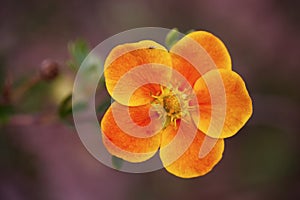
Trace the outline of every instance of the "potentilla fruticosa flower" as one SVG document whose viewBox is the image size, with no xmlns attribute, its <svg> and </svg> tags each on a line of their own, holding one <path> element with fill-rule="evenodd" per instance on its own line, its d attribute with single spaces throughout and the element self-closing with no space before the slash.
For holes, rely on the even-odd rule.
<svg viewBox="0 0 300 200">
<path fill-rule="evenodd" d="M 163 165 L 169 172 L 179 177 L 188 178 L 206 175 L 221 160 L 224 149 L 224 139 L 233 136 L 245 125 L 252 113 L 252 102 L 242 78 L 232 70 L 231 58 L 225 46 L 221 40 L 212 34 L 204 31 L 196 31 L 187 35 L 177 42 L 169 51 L 157 42 L 146 40 L 135 43 L 128 43 L 117 46 L 110 52 L 105 62 L 104 76 L 105 76 L 107 90 L 115 101 L 106 112 L 101 122 L 102 136 L 103 142 L 110 154 L 130 162 L 142 162 L 148 160 L 158 151 Z M 213 116 L 221 116 L 222 109 L 218 107 L 218 98 L 224 96 L 224 114 L 221 129 L 217 130 L 216 125 L 211 125 L 213 121 Z M 205 140 L 207 144 L 212 144 L 208 152 L 202 156 L 198 155 Z M 207 62 L 202 59 L 204 51 L 215 67 L 207 67 Z M 223 91 L 214 91 L 217 100 L 214 100 L 209 84 L 218 88 L 223 88 Z M 197 66 L 191 63 L 189 59 L 183 56 L 180 52 L 192 59 L 199 59 Z M 139 66 L 144 66 L 143 70 L 138 70 Z M 136 83 L 142 83 L 136 89 Z M 192 45 L 191 40 L 199 46 Z M 158 79 L 165 84 L 157 83 Z M 126 81 L 120 81 L 127 76 Z M 151 77 L 156 81 L 151 82 Z"/>
</svg>

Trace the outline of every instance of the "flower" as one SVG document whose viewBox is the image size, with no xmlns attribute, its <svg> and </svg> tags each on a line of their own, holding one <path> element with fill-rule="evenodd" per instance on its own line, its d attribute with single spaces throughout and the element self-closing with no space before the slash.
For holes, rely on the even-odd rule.
<svg viewBox="0 0 300 200">
<path fill-rule="evenodd" d="M 188 178 L 201 176 L 206 174 L 221 160 L 224 149 L 224 139 L 235 135 L 244 125 L 252 114 L 252 102 L 242 78 L 231 69 L 231 58 L 225 46 L 221 40 L 212 34 L 204 31 L 196 31 L 187 35 L 180 40 L 168 51 L 162 46 L 154 41 L 146 40 L 135 43 L 129 43 L 117 46 L 111 51 L 106 60 L 104 74 L 108 92 L 115 100 L 105 114 L 101 121 L 102 137 L 104 145 L 111 154 L 130 162 L 141 162 L 151 158 L 159 149 L 161 160 L 167 171 L 179 177 Z M 201 155 L 201 147 L 208 151 Z"/>
</svg>

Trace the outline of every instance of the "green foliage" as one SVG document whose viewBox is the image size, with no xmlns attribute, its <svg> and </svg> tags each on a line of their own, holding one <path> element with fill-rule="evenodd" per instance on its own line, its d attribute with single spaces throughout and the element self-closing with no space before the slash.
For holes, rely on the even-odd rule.
<svg viewBox="0 0 300 200">
<path fill-rule="evenodd" d="M 68 65 L 71 66 L 69 67 L 75 71 L 77 71 L 78 70 L 81 64 L 86 57 L 90 51 L 90 49 L 86 41 L 82 39 L 78 39 L 74 41 L 69 43 L 68 45 L 68 49 L 71 56 L 71 60 L 68 61 Z"/>
<path fill-rule="evenodd" d="M 68 65 L 76 72 L 78 71 L 83 61 L 85 60 L 85 64 L 81 67 L 83 67 L 81 76 L 87 80 L 91 80 L 98 79 L 98 72 L 99 66 L 103 65 L 102 61 L 98 57 L 91 55 L 87 56 L 90 52 L 90 49 L 86 41 L 82 39 L 77 39 L 77 40 L 69 43 L 68 47 L 71 58 L 72 59 L 68 61 Z M 69 94 L 60 104 L 58 111 L 58 113 L 61 119 L 65 119 L 72 115 L 72 112 L 81 111 L 87 107 L 87 103 L 77 103 L 77 105 L 74 105 L 72 110 L 72 94 Z M 103 112 L 107 109 L 110 104 L 110 100 L 103 100 L 103 102 L 98 105 L 96 109 L 97 113 L 99 112 Z M 101 77 L 100 82 L 99 80 L 98 90 L 104 90 L 104 77 Z"/>
<path fill-rule="evenodd" d="M 86 109 L 87 108 L 87 104 L 83 102 L 80 102 L 76 103 L 72 108 L 72 94 L 70 94 L 65 97 L 65 98 L 60 104 L 58 110 L 59 117 L 64 120 L 65 120 L 69 117 L 72 116 L 73 112 L 79 112 Z"/>
<path fill-rule="evenodd" d="M 195 31 L 194 29 L 191 29 L 185 32 L 187 33 L 184 34 L 188 34 L 191 33 Z"/>
<path fill-rule="evenodd" d="M 8 121 L 10 117 L 14 112 L 14 110 L 12 106 L 10 105 L 0 105 L 0 125 L 3 124 L 4 124 Z"/>
<path fill-rule="evenodd" d="M 38 83 L 29 88 L 28 89 L 22 96 L 21 99 L 22 99 L 22 103 L 17 103 L 19 104 L 14 105 L 18 111 L 19 112 L 24 112 L 28 113 L 37 112 L 44 109 L 48 106 L 51 101 L 51 98 L 49 98 L 50 94 L 51 86 L 51 84 L 46 82 L 38 82 Z M 30 78 L 26 78 L 21 81 L 17 87 L 21 87 L 25 85 L 29 80 L 30 82 Z"/>
<path fill-rule="evenodd" d="M 118 170 L 121 169 L 121 168 L 123 165 L 124 160 L 115 156 L 112 156 L 112 164 L 114 168 Z"/>
<path fill-rule="evenodd" d="M 165 39 L 165 44 L 167 47 L 169 49 L 181 39 L 180 34 L 180 33 L 177 28 L 173 28 L 167 35 Z M 185 34 L 187 34 L 191 33 L 195 31 L 194 29 L 192 29 L 188 30 Z"/>
<path fill-rule="evenodd" d="M 58 109 L 58 113 L 61 119 L 65 119 L 68 116 L 72 114 L 72 94 L 69 94 L 60 104 Z"/>
<path fill-rule="evenodd" d="M 173 28 L 167 35 L 165 41 L 165 43 L 168 49 L 170 49 L 179 39 L 179 33 L 177 28 Z"/>
<path fill-rule="evenodd" d="M 106 111 L 110 105 L 111 101 L 110 97 L 109 99 L 106 100 L 102 103 L 97 106 L 96 111 L 98 113 L 102 113 Z"/>
</svg>

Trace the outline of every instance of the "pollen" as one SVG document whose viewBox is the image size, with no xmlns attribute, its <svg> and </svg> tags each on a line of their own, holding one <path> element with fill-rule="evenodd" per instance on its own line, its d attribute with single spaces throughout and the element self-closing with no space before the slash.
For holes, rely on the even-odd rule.
<svg viewBox="0 0 300 200">
<path fill-rule="evenodd" d="M 153 100 L 152 105 L 156 108 L 157 108 L 157 112 L 159 113 L 160 117 L 166 117 L 166 121 L 164 126 L 166 126 L 170 124 L 176 127 L 177 120 L 181 119 L 184 115 L 188 113 L 188 104 L 189 100 L 184 92 L 179 91 L 178 88 L 174 88 L 170 87 L 171 88 L 165 88 L 161 86 L 161 91 L 160 93 L 156 95 L 152 95 L 153 98 L 154 96 L 154 102 Z M 158 109 L 159 108 L 163 108 L 163 111 L 162 109 Z"/>
<path fill-rule="evenodd" d="M 169 95 L 171 96 L 167 96 L 163 98 L 163 106 L 166 111 L 169 115 L 177 114 L 180 113 L 181 109 L 180 106 L 180 102 L 179 102 L 177 97 L 175 96 L 177 95 Z"/>
</svg>

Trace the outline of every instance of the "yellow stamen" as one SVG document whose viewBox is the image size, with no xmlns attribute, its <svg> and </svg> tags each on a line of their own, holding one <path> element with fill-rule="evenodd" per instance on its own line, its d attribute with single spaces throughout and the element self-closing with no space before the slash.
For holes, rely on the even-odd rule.
<svg viewBox="0 0 300 200">
<path fill-rule="evenodd" d="M 164 115 L 167 117 L 164 128 L 165 127 L 170 124 L 174 126 L 176 129 L 177 125 L 177 120 L 182 118 L 182 117 L 188 113 L 188 102 L 189 100 L 188 95 L 183 92 L 182 92 L 177 89 L 172 89 L 162 87 L 164 86 L 159 86 L 161 87 L 161 92 L 158 93 L 158 95 L 151 95 L 154 99 L 155 100 L 151 103 L 157 106 L 157 104 L 161 106 L 165 110 Z M 161 115 L 162 115 L 161 109 L 157 112 Z"/>
</svg>

